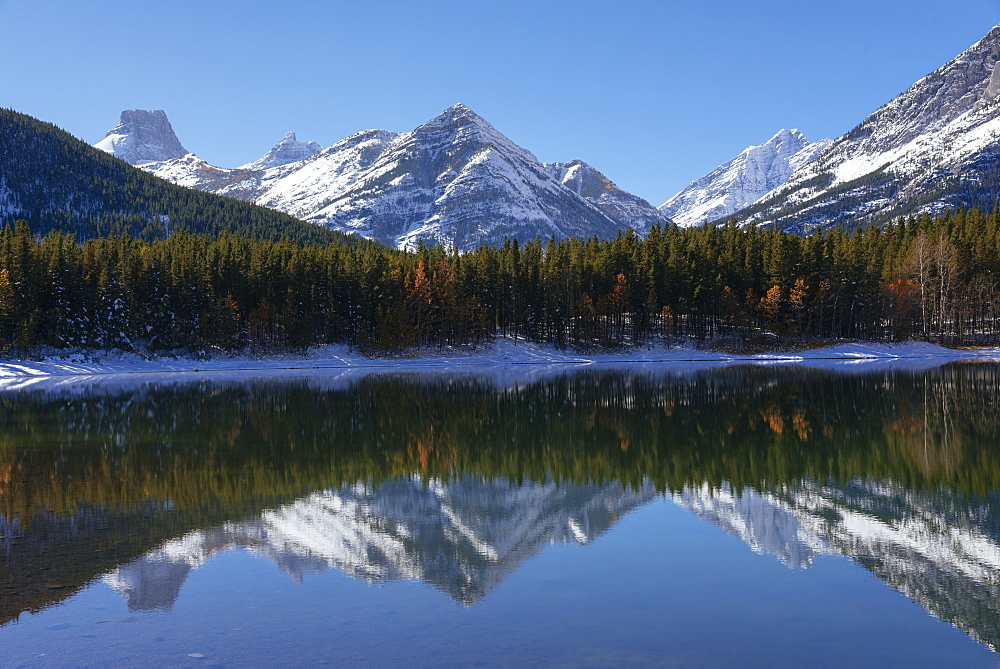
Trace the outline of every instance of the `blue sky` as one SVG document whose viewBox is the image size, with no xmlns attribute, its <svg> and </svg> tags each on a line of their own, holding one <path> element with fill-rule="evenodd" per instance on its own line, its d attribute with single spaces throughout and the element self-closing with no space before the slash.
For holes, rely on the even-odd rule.
<svg viewBox="0 0 1000 669">
<path fill-rule="evenodd" d="M 585 159 L 623 187 L 657 204 L 747 146 L 763 142 L 781 127 L 795 127 L 812 139 L 840 136 L 880 106 L 981 38 L 1000 18 L 1000 0 L 844 0 L 837 2 L 702 0 L 592 2 L 588 0 L 476 1 L 241 2 L 229 1 L 0 0 L 0 104 L 56 124 L 92 144 L 102 138 L 124 108 L 165 109 L 183 145 L 215 165 L 230 167 L 258 158 L 288 130 L 325 146 L 365 128 L 411 130 L 454 103 L 463 102 L 545 162 Z"/>
</svg>

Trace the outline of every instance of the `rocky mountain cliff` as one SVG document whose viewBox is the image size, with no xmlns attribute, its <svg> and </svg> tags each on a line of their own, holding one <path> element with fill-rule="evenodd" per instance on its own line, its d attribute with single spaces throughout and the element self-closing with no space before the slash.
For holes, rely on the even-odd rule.
<svg viewBox="0 0 1000 669">
<path fill-rule="evenodd" d="M 439 243 L 464 250 L 513 238 L 522 242 L 538 237 L 612 237 L 620 230 L 631 227 L 643 235 L 653 223 L 664 223 L 668 219 L 648 203 L 617 188 L 605 177 L 582 161 L 544 166 L 529 151 L 515 144 L 469 108 L 459 103 L 409 133 L 366 130 L 323 150 L 298 142 L 290 134 L 264 158 L 235 169 L 216 168 L 190 154 L 139 163 L 140 167 L 177 184 L 252 201 L 328 228 L 351 233 L 402 248 L 413 248 L 420 242 Z"/>
<path fill-rule="evenodd" d="M 736 215 L 745 222 L 772 222 L 785 229 L 798 231 L 845 222 L 852 224 L 881 223 L 898 216 L 921 212 L 935 213 L 958 205 L 991 207 L 999 192 L 1000 174 L 995 162 L 1000 150 L 1000 25 L 996 26 L 985 38 L 933 73 L 927 75 L 895 99 L 880 108 L 849 133 L 837 139 L 813 161 L 795 171 L 786 184 Z"/>
<path fill-rule="evenodd" d="M 104 139 L 93 146 L 134 165 L 150 162 L 167 160 L 180 157 L 189 153 L 178 140 L 163 110 L 126 110 L 121 112 L 119 125 L 109 131 Z"/>
<path fill-rule="evenodd" d="M 784 184 L 794 172 L 815 159 L 832 141 L 826 139 L 811 143 L 797 130 L 782 129 L 764 144 L 749 147 L 734 158 L 689 185 L 659 207 L 661 212 L 682 227 L 721 219 L 756 202 Z"/>
<path fill-rule="evenodd" d="M 595 205 L 609 217 L 623 227 L 632 229 L 641 236 L 645 236 L 652 224 L 665 224 L 671 222 L 667 215 L 662 215 L 645 200 L 619 188 L 595 168 L 580 160 L 574 160 L 569 162 L 545 164 L 550 176 L 589 202 Z"/>
</svg>

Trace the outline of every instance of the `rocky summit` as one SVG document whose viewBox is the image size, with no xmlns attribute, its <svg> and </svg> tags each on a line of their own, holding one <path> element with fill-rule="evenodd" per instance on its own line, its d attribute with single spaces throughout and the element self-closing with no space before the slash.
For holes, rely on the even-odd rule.
<svg viewBox="0 0 1000 669">
<path fill-rule="evenodd" d="M 670 219 L 641 198 L 619 188 L 600 172 L 580 159 L 564 163 L 553 163 L 544 165 L 552 177 L 581 197 L 593 204 L 622 227 L 632 229 L 643 237 L 652 225 L 669 223 Z"/>
<path fill-rule="evenodd" d="M 163 161 L 181 157 L 189 153 L 181 144 L 163 110 L 126 110 L 121 112 L 120 123 L 107 134 L 95 147 L 135 165 L 151 162 Z"/>
<path fill-rule="evenodd" d="M 319 152 L 322 148 L 319 144 L 313 141 L 305 142 L 298 141 L 295 133 L 290 131 L 266 154 L 261 158 L 251 163 L 242 166 L 242 169 L 255 170 L 262 170 L 304 160 Z"/>
</svg>

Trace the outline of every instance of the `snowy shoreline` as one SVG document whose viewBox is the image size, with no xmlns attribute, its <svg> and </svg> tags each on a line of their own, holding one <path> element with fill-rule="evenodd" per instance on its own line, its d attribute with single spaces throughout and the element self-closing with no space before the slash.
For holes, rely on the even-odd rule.
<svg viewBox="0 0 1000 669">
<path fill-rule="evenodd" d="M 640 346 L 609 353 L 580 353 L 528 342 L 500 339 L 490 346 L 477 349 L 433 349 L 409 357 L 369 358 L 342 345 L 317 347 L 301 354 L 286 354 L 263 357 L 218 355 L 202 359 L 190 357 L 148 357 L 126 353 L 76 353 L 50 356 L 36 361 L 0 360 L 0 383 L 36 377 L 229 372 L 244 373 L 307 370 L 358 370 L 419 372 L 473 371 L 512 365 L 553 366 L 572 368 L 590 365 L 629 365 L 710 366 L 732 364 L 803 364 L 812 367 L 835 368 L 873 365 L 923 369 L 955 361 L 1000 361 L 1000 348 L 950 349 L 939 345 L 921 342 L 886 344 L 855 342 L 793 352 L 772 352 L 743 355 L 695 348 L 691 345 L 672 346 L 658 345 Z"/>
</svg>

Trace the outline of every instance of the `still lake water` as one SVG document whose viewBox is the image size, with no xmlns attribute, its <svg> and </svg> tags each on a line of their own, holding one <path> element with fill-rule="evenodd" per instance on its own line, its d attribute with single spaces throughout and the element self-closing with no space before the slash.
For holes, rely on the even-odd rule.
<svg viewBox="0 0 1000 669">
<path fill-rule="evenodd" d="M 132 376 L 32 385 L 0 393 L 0 665 L 266 665 L 406 666 L 445 665 L 998 666 L 1000 621 L 1000 365 L 954 364 L 924 371 L 826 371 L 792 367 L 645 367 L 565 372 L 516 369 L 477 374 L 281 375 L 227 378 L 192 374 L 160 378 Z"/>
</svg>

